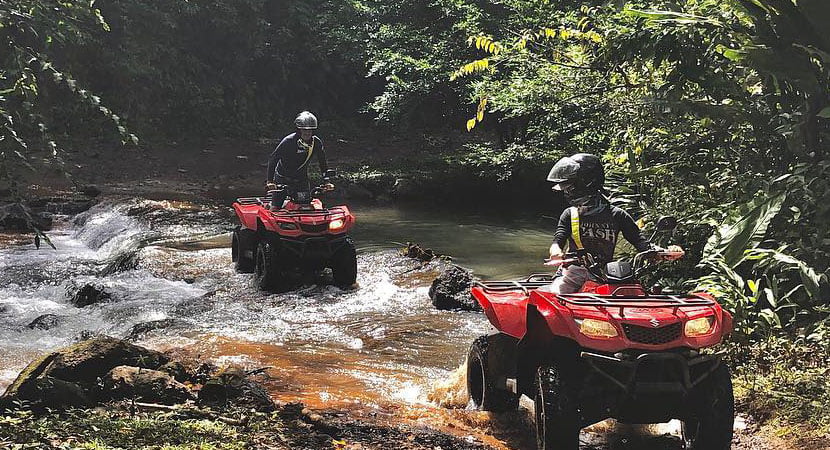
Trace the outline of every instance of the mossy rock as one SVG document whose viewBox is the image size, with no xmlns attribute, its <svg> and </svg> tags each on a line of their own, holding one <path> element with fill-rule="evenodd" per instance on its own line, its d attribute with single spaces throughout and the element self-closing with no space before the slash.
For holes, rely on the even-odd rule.
<svg viewBox="0 0 830 450">
<path fill-rule="evenodd" d="M 114 367 L 124 365 L 139 367 L 146 369 L 157 369 L 171 360 L 161 353 L 134 345 L 122 340 L 105 336 L 101 336 L 67 347 L 47 355 L 31 363 L 23 370 L 0 398 L 0 408 L 7 407 L 17 400 L 24 400 L 36 406 L 40 405 L 53 407 L 49 392 L 44 386 L 56 385 L 66 391 L 75 391 L 74 387 L 66 384 L 70 383 L 81 389 L 87 398 L 91 398 L 99 378 L 103 377 Z M 43 380 L 58 380 L 48 383 Z M 71 392 L 66 396 L 72 396 Z"/>
</svg>

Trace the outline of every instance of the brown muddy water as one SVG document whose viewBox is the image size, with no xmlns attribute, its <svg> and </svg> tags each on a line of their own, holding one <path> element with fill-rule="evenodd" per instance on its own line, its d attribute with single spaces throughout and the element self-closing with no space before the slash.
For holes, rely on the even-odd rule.
<svg viewBox="0 0 830 450">
<path fill-rule="evenodd" d="M 106 200 L 86 213 L 63 220 L 50 235 L 57 249 L 36 250 L 29 240 L 4 239 L 0 251 L 0 388 L 7 386 L 28 362 L 40 354 L 98 333 L 127 338 L 136 324 L 165 320 L 164 327 L 133 337 L 138 343 L 163 350 L 174 349 L 221 364 L 234 363 L 250 368 L 267 368 L 268 386 L 275 400 L 300 401 L 313 408 L 344 410 L 357 417 L 389 424 L 404 423 L 428 426 L 498 448 L 532 449 L 535 443 L 526 410 L 496 416 L 468 409 L 462 368 L 470 342 L 490 329 L 485 317 L 479 313 L 434 311 L 426 290 L 440 269 L 440 264 L 425 264 L 398 256 L 397 249 L 409 240 L 453 256 L 456 263 L 471 268 L 483 278 L 515 278 L 539 270 L 552 236 L 552 223 L 533 219 L 509 220 L 497 217 L 385 207 L 353 207 L 358 221 L 353 235 L 358 247 L 358 289 L 342 290 L 332 286 L 310 284 L 286 293 L 266 295 L 253 288 L 251 275 L 235 273 L 231 262 L 229 233 L 236 221 L 226 206 L 125 198 Z M 583 432 L 583 448 L 680 449 L 676 426 L 631 430 L 604 423 Z M 87 282 L 102 285 L 112 299 L 79 309 L 71 304 L 66 292 Z M 104 275 L 108 263 L 133 253 L 138 261 L 136 268 Z M 43 314 L 54 314 L 56 325 L 46 330 L 26 326 Z"/>
</svg>

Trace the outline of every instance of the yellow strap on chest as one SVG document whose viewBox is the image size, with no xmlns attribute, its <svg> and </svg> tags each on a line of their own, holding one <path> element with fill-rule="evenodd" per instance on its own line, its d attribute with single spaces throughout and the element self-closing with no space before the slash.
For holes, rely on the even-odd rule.
<svg viewBox="0 0 830 450">
<path fill-rule="evenodd" d="M 580 233 L 580 224 L 579 215 L 577 207 L 570 207 L 571 225 L 571 236 L 573 240 L 576 245 L 576 249 L 579 250 L 583 249 Z"/>
<path fill-rule="evenodd" d="M 312 138 L 312 142 L 310 146 L 306 147 L 308 148 L 307 152 L 307 156 L 304 162 L 300 165 L 298 169 L 302 168 L 308 163 L 312 156 L 314 149 L 315 140 Z"/>
</svg>

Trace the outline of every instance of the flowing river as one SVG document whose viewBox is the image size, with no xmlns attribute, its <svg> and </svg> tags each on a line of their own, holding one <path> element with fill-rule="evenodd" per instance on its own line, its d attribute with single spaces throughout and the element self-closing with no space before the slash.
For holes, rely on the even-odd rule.
<svg viewBox="0 0 830 450">
<path fill-rule="evenodd" d="M 0 249 L 0 389 L 9 384 L 26 364 L 43 353 L 96 334 L 130 338 L 143 345 L 162 350 L 178 349 L 196 357 L 253 368 L 268 367 L 268 387 L 276 400 L 301 401 L 314 408 L 337 408 L 378 422 L 424 424 L 502 448 L 530 448 L 535 445 L 525 412 L 498 418 L 466 409 L 461 369 L 471 340 L 490 329 L 486 318 L 479 313 L 436 311 L 426 294 L 437 268 L 398 255 L 398 249 L 409 240 L 454 257 L 454 263 L 471 268 L 482 278 L 515 278 L 537 271 L 551 241 L 553 222 L 529 217 L 514 221 L 487 216 L 391 207 L 353 207 L 358 221 L 353 235 L 358 248 L 358 289 L 345 291 L 332 286 L 308 285 L 287 293 L 266 295 L 253 288 L 251 275 L 235 273 L 230 257 L 230 231 L 236 220 L 225 205 L 113 198 L 104 201 L 83 214 L 61 221 L 49 235 L 57 250 L 7 242 Z M 664 431 L 628 434 L 608 443 L 602 426 L 584 434 L 587 448 L 646 448 L 680 448 L 676 438 L 660 436 Z M 110 299 L 81 308 L 73 306 L 68 295 L 89 282 L 104 287 Z M 49 329 L 26 326 L 44 314 L 54 315 Z M 128 270 L 111 270 L 123 261 L 132 261 Z"/>
</svg>

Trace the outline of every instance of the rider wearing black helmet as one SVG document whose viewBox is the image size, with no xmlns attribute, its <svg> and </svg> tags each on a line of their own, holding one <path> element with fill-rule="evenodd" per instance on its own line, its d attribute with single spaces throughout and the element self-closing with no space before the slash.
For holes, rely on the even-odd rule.
<svg viewBox="0 0 830 450">
<path fill-rule="evenodd" d="M 318 125 L 317 118 L 311 113 L 303 110 L 295 119 L 296 132 L 284 137 L 280 143 L 270 155 L 268 162 L 266 189 L 273 190 L 277 184 L 287 186 L 287 190 L 276 192 L 272 199 L 271 208 L 276 209 L 281 207 L 287 194 L 301 190 L 310 191 L 310 184 L 307 171 L 308 164 L 315 154 L 322 173 L 326 173 L 328 166 L 322 140 L 314 134 Z"/>
<path fill-rule="evenodd" d="M 597 257 L 599 263 L 611 262 L 620 231 L 638 251 L 648 250 L 652 247 L 630 215 L 622 209 L 612 205 L 604 195 L 604 170 L 600 159 L 592 154 L 581 153 L 559 159 L 550 172 L 546 180 L 554 183 L 553 189 L 562 191 L 571 207 L 564 210 L 560 217 L 550 250 L 550 260 L 563 260 L 566 242 L 569 250 L 584 249 Z M 553 292 L 564 293 L 577 292 L 591 275 L 583 266 L 573 265 L 559 271 L 552 287 Z"/>
</svg>

